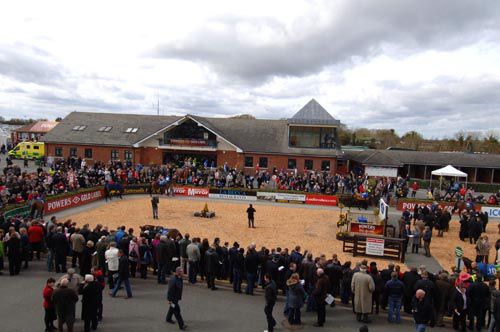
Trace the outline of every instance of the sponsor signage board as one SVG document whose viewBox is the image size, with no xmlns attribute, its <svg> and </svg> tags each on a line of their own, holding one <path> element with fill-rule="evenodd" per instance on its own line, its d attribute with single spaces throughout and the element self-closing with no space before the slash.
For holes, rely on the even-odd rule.
<svg viewBox="0 0 500 332">
<path fill-rule="evenodd" d="M 386 219 L 388 215 L 388 213 L 389 205 L 382 199 L 380 199 L 379 204 L 379 214 L 378 216 L 380 221 L 382 221 Z"/>
<path fill-rule="evenodd" d="M 275 201 L 276 197 L 274 192 L 257 192 L 257 199 L 260 200 Z"/>
<path fill-rule="evenodd" d="M 366 251 L 365 251 L 367 255 L 384 256 L 384 251 L 385 241 L 384 239 L 374 238 L 366 238 Z"/>
<path fill-rule="evenodd" d="M 326 195 L 308 194 L 306 196 L 305 202 L 306 204 L 317 205 L 336 206 L 338 205 L 338 201 L 337 196 Z"/>
<path fill-rule="evenodd" d="M 62 210 L 82 205 L 104 198 L 104 192 L 101 188 L 97 190 L 83 193 L 80 193 L 69 196 L 48 201 L 45 204 L 45 213 L 53 213 Z"/>
<path fill-rule="evenodd" d="M 173 190 L 174 191 L 174 195 L 184 196 L 199 197 L 208 197 L 209 193 L 209 189 L 208 188 L 198 187 L 174 187 Z"/>
<path fill-rule="evenodd" d="M 16 216 L 26 217 L 27 216 L 30 214 L 30 207 L 26 205 L 27 206 L 22 206 L 14 209 L 8 210 L 10 211 L 5 212 L 4 217 L 6 219 Z"/>
<path fill-rule="evenodd" d="M 357 223 L 351 222 L 350 225 L 350 231 L 353 233 L 365 234 L 376 235 L 383 235 L 384 233 L 384 226 L 382 225 L 378 225 L 361 223 Z"/>
<path fill-rule="evenodd" d="M 240 195 L 224 194 L 220 194 L 210 193 L 209 196 L 211 198 L 223 199 L 234 200 L 255 201 L 257 200 L 257 196 L 250 196 Z"/>
<path fill-rule="evenodd" d="M 399 200 L 397 205 L 397 209 L 401 211 L 408 209 L 409 211 L 413 211 L 415 207 L 416 204 L 421 205 L 425 205 L 430 209 L 433 204 L 432 202 L 426 201 L 417 201 Z M 438 202 L 438 207 L 443 210 L 448 210 L 451 214 L 452 212 L 455 204 L 451 202 Z M 476 211 L 480 211 L 482 206 L 476 205 L 475 206 Z"/>
<path fill-rule="evenodd" d="M 277 202 L 297 203 L 304 203 L 306 199 L 305 196 L 306 195 L 299 194 L 295 194 L 281 193 L 277 192 L 276 194 L 275 192 L 275 198 Z"/>
<path fill-rule="evenodd" d="M 500 206 L 482 206 L 481 209 L 481 211 L 487 213 L 489 218 L 496 219 L 500 219 Z"/>
</svg>

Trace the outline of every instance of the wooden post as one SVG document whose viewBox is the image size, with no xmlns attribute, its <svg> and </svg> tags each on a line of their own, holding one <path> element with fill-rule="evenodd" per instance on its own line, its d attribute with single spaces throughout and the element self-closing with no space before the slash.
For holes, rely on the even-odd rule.
<svg viewBox="0 0 500 332">
<path fill-rule="evenodd" d="M 358 238 L 356 235 L 354 238 L 353 253 L 353 257 L 356 257 L 358 245 Z"/>
</svg>

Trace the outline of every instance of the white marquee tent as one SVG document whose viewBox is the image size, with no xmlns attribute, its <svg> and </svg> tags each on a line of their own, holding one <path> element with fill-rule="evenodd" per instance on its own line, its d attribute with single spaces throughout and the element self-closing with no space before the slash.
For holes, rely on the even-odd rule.
<svg viewBox="0 0 500 332">
<path fill-rule="evenodd" d="M 454 177 L 456 178 L 461 177 L 465 177 L 466 179 L 466 183 L 467 185 L 467 180 L 468 174 L 459 170 L 454 167 L 450 165 L 448 165 L 440 169 L 435 170 L 431 172 L 431 182 L 432 180 L 432 175 L 439 176 L 440 178 L 440 188 L 441 190 L 442 177 L 445 176 Z"/>
</svg>

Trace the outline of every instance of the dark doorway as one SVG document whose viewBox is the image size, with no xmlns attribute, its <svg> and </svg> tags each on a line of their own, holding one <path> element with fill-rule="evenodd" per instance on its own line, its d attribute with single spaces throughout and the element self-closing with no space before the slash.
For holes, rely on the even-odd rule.
<svg viewBox="0 0 500 332">
<path fill-rule="evenodd" d="M 169 163 L 174 164 L 180 167 L 186 166 L 186 163 L 191 162 L 191 167 L 194 163 L 197 168 L 202 165 L 207 168 L 213 167 L 217 167 L 217 159 L 216 154 L 212 153 L 205 153 L 195 152 L 191 153 L 185 152 L 163 152 L 163 164 L 167 164 Z"/>
</svg>

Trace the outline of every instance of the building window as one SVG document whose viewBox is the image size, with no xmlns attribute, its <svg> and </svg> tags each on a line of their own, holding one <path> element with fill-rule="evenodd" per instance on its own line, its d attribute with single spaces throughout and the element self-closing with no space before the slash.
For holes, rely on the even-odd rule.
<svg viewBox="0 0 500 332">
<path fill-rule="evenodd" d="M 253 167 L 253 158 L 252 156 L 249 156 L 245 157 L 245 165 L 243 166 L 248 167 Z"/>
<path fill-rule="evenodd" d="M 125 160 L 129 161 L 132 160 L 132 151 L 128 150 L 125 150 L 124 155 Z"/>
<path fill-rule="evenodd" d="M 325 127 L 293 126 L 289 126 L 289 146 L 293 147 L 302 148 L 322 148 L 333 149 L 338 147 L 337 142 L 337 129 L 334 127 Z"/>
<path fill-rule="evenodd" d="M 346 161 L 344 160 L 337 160 L 337 168 L 340 168 L 346 166 Z"/>
<path fill-rule="evenodd" d="M 85 158 L 92 158 L 92 149 L 90 148 L 86 148 L 84 152 Z"/>
<path fill-rule="evenodd" d="M 118 150 L 111 150 L 111 160 L 115 160 L 119 159 L 119 155 Z"/>
<path fill-rule="evenodd" d="M 259 167 L 263 168 L 267 168 L 268 166 L 268 158 L 266 157 L 260 157 L 259 160 Z"/>
<path fill-rule="evenodd" d="M 314 166 L 313 160 L 308 160 L 306 159 L 304 163 L 304 168 L 307 170 L 313 170 Z"/>
<path fill-rule="evenodd" d="M 55 147 L 55 156 L 58 157 L 62 157 L 63 155 L 63 148 L 61 147 Z"/>
<path fill-rule="evenodd" d="M 128 133 L 135 133 L 137 132 L 139 128 L 135 128 L 129 127 L 131 128 L 127 128 L 125 132 Z"/>
<path fill-rule="evenodd" d="M 288 159 L 288 169 L 295 169 L 296 167 L 296 159 Z"/>
<path fill-rule="evenodd" d="M 77 157 L 77 148 L 73 147 L 71 148 L 70 149 L 70 157 Z"/>
<path fill-rule="evenodd" d="M 100 132 L 107 132 L 111 131 L 112 127 L 110 126 L 105 126 L 101 127 L 97 130 Z"/>
<path fill-rule="evenodd" d="M 321 170 L 324 171 L 329 171 L 330 169 L 330 161 L 328 160 L 323 160 L 321 164 Z"/>
<path fill-rule="evenodd" d="M 79 126 L 75 126 L 71 129 L 74 131 L 81 131 L 86 130 L 84 129 L 88 126 L 84 125 L 77 125 Z"/>
</svg>

